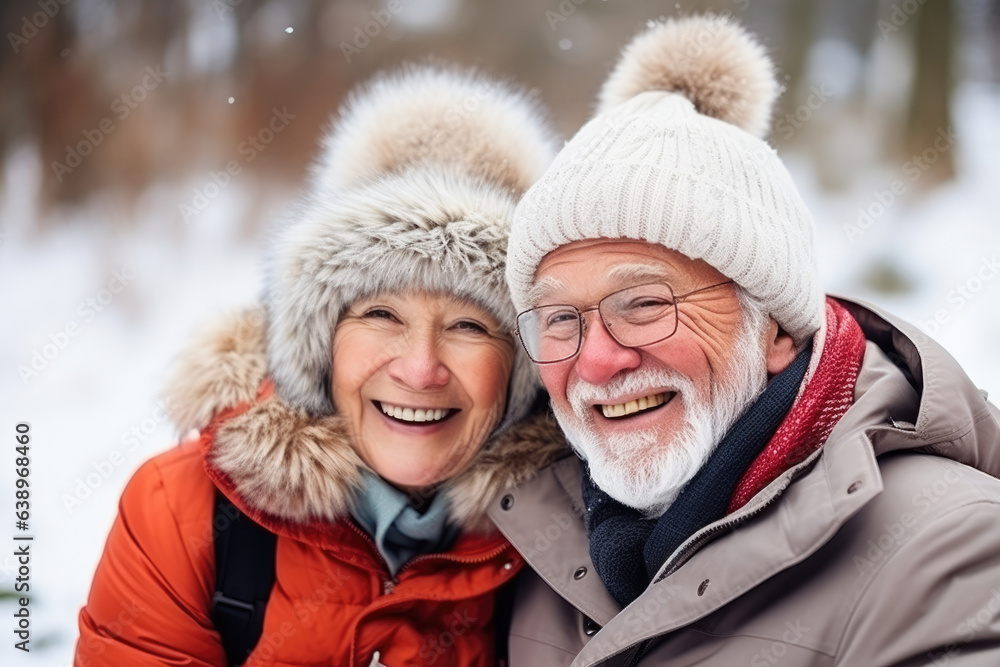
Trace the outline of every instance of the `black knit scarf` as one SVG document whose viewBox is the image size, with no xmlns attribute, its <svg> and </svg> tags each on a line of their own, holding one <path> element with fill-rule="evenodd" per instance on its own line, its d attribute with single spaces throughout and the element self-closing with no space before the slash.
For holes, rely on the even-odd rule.
<svg viewBox="0 0 1000 667">
<path fill-rule="evenodd" d="M 583 496 L 586 507 L 585 522 L 590 538 L 590 553 L 595 569 L 611 595 L 624 607 L 641 594 L 669 555 L 689 537 L 703 527 L 723 517 L 731 495 L 743 474 L 770 440 L 792 405 L 809 364 L 812 348 L 810 343 L 784 371 L 772 379 L 761 394 L 738 419 L 716 449 L 663 515 L 654 519 L 645 519 L 639 512 L 616 501 L 599 489 L 590 478 L 589 469 L 584 473 Z"/>
</svg>

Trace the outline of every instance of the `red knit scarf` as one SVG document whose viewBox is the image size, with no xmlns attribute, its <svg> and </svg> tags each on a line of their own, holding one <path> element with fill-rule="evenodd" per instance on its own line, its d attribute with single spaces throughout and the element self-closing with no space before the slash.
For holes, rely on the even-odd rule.
<svg viewBox="0 0 1000 667">
<path fill-rule="evenodd" d="M 863 331 L 847 310 L 833 299 L 828 297 L 826 303 L 826 333 L 819 361 L 811 378 L 807 379 L 804 389 L 770 441 L 740 479 L 728 505 L 727 513 L 734 512 L 785 471 L 804 460 L 823 445 L 835 425 L 851 406 L 855 387 L 866 345 Z"/>
</svg>

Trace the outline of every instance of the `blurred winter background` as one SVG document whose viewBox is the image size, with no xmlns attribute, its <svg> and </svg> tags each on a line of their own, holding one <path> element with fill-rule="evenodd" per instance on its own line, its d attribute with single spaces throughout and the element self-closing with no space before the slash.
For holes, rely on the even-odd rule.
<svg viewBox="0 0 1000 667">
<path fill-rule="evenodd" d="M 433 0 L 268 2 L 253 0 L 6 0 L 0 14 L 0 280 L 0 385 L 2 389 L 0 535 L 14 535 L 14 424 L 31 424 L 31 654 L 12 649 L 15 570 L 13 546 L 0 548 L 1 664 L 69 665 L 79 608 L 84 602 L 120 492 L 138 464 L 177 441 L 157 399 L 168 363 L 197 324 L 254 300 L 261 284 L 260 262 L 268 219 L 282 212 L 301 186 L 320 129 L 349 88 L 381 68 L 430 54 L 483 68 L 536 89 L 567 137 L 588 117 L 597 88 L 626 40 L 649 19 L 710 9 L 733 14 L 762 37 L 785 85 L 769 140 L 784 158 L 815 215 L 820 267 L 828 290 L 871 300 L 918 323 L 952 352 L 980 386 L 1000 397 L 1000 311 L 1000 0 L 722 0 L 680 3 L 609 0 Z"/>
</svg>

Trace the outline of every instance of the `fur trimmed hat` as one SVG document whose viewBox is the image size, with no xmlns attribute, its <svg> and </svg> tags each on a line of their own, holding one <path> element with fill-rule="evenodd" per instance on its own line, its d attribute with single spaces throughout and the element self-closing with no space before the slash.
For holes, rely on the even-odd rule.
<svg viewBox="0 0 1000 667">
<path fill-rule="evenodd" d="M 350 96 L 321 143 L 321 153 L 312 170 L 311 186 L 293 219 L 278 230 L 268 263 L 266 304 L 268 316 L 267 349 L 270 373 L 281 396 L 291 405 L 317 415 L 334 413 L 329 392 L 333 333 L 339 319 L 352 302 L 378 293 L 413 289 L 449 293 L 472 300 L 492 314 L 510 332 L 516 319 L 504 278 L 509 228 L 518 197 L 543 173 L 555 154 L 556 142 L 537 104 L 524 93 L 473 72 L 414 65 L 375 78 Z M 532 366 L 517 345 L 502 428 L 523 417 L 534 400 L 537 384 Z"/>
<path fill-rule="evenodd" d="M 780 91 L 769 59 L 757 41 L 729 18 L 707 15 L 653 22 L 624 49 L 620 60 L 601 90 L 598 112 L 563 149 L 545 175 L 526 194 L 517 208 L 508 251 L 507 278 L 518 310 L 536 305 L 529 302 L 537 268 L 545 255 L 560 246 L 587 238 L 632 239 L 659 244 L 708 263 L 756 298 L 797 342 L 819 330 L 825 313 L 813 248 L 812 218 L 777 153 L 760 138 L 767 133 L 774 100 Z"/>
</svg>

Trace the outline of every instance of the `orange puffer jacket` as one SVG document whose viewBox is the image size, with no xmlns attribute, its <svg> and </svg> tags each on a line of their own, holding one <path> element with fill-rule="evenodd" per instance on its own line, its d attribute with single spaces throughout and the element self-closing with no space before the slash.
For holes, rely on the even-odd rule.
<svg viewBox="0 0 1000 667">
<path fill-rule="evenodd" d="M 530 476 L 564 450 L 554 420 L 537 415 L 486 444 L 468 469 L 449 482 L 453 519 L 463 531 L 448 552 L 416 557 L 391 578 L 371 539 L 349 516 L 352 493 L 359 479 L 360 464 L 337 417 L 311 417 L 284 404 L 266 377 L 260 312 L 248 311 L 216 328 L 183 355 L 167 393 L 167 403 L 180 429 L 201 426 L 201 436 L 150 460 L 137 471 L 125 490 L 86 604 L 79 614 L 80 632 L 75 661 L 76 666 L 226 665 L 221 640 L 209 616 L 215 581 L 212 521 L 217 487 L 246 515 L 277 534 L 276 579 L 267 607 L 262 637 L 245 665 L 387 665 L 491 665 L 495 663 L 492 624 L 495 592 L 521 569 L 524 561 L 484 516 L 486 508 L 498 492 Z"/>
</svg>

